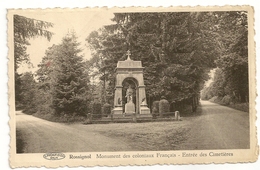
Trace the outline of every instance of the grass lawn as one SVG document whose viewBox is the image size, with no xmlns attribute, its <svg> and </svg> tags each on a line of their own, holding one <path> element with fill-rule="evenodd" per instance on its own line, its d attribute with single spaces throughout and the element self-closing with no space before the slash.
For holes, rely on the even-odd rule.
<svg viewBox="0 0 260 170">
<path fill-rule="evenodd" d="M 97 124 L 87 125 L 89 130 L 94 131 L 101 134 L 112 138 L 116 138 L 123 142 L 127 143 L 133 148 L 137 150 L 148 150 L 152 151 L 161 150 L 176 150 L 178 145 L 183 141 L 187 139 L 187 136 L 190 129 L 187 122 L 183 121 L 172 121 L 170 122 L 158 122 L 136 123 L 125 123 L 103 124 Z M 103 144 L 105 145 L 106 140 Z"/>
</svg>

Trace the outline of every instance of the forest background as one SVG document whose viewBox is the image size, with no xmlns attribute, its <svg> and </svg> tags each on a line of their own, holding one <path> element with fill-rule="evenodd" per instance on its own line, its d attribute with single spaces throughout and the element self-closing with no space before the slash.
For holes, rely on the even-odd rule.
<svg viewBox="0 0 260 170">
<path fill-rule="evenodd" d="M 31 114 L 64 117 L 84 116 L 86 113 L 93 112 L 93 103 L 99 103 L 100 107 L 106 103 L 113 107 L 113 92 L 115 80 L 115 69 L 117 61 L 126 59 L 125 52 L 131 50 L 133 60 L 141 60 L 145 68 L 144 73 L 148 104 L 150 108 L 153 102 L 159 100 L 163 95 L 171 103 L 171 111 L 178 109 L 185 113 L 195 112 L 200 98 L 217 102 L 227 105 L 240 106 L 236 108 L 248 111 L 248 46 L 247 13 L 242 11 L 235 11 L 231 12 L 202 12 L 154 13 L 116 13 L 112 19 L 113 23 L 92 32 L 85 38 L 87 44 L 86 48 L 91 48 L 92 58 L 86 61 L 81 54 L 81 49 L 77 39 L 77 33 L 73 31 L 64 36 L 61 42 L 48 48 L 36 72 L 27 72 L 21 73 L 17 71 L 22 63 L 30 63 L 30 57 L 26 51 L 29 44 L 28 39 L 39 36 L 43 36 L 50 40 L 54 34 L 47 29 L 56 26 L 51 23 L 17 15 L 14 16 L 15 65 L 16 106 Z M 212 83 L 206 87 L 205 83 L 209 78 L 210 70 L 214 70 L 214 78 Z"/>
</svg>

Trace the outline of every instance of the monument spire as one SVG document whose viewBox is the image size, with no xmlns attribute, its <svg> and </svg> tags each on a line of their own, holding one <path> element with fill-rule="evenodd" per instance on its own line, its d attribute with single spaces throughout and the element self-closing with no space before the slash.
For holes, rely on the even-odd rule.
<svg viewBox="0 0 260 170">
<path fill-rule="evenodd" d="M 128 56 L 127 59 L 127 60 L 131 60 L 130 56 L 131 54 L 130 50 L 128 50 L 126 54 Z"/>
</svg>

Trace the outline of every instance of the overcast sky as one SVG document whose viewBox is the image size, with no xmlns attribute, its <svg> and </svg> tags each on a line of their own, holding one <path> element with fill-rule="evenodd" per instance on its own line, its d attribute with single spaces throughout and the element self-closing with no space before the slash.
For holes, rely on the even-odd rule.
<svg viewBox="0 0 260 170">
<path fill-rule="evenodd" d="M 90 50 L 89 50 L 85 41 L 87 37 L 92 31 L 97 30 L 103 26 L 108 25 L 114 23 L 110 20 L 114 17 L 113 13 L 102 10 L 102 12 L 97 10 L 93 11 L 88 10 L 88 11 L 83 10 L 75 12 L 76 11 L 69 11 L 63 12 L 62 10 L 59 12 L 44 11 L 37 12 L 33 11 L 24 13 L 18 13 L 18 14 L 26 17 L 44 21 L 50 22 L 54 24 L 53 28 L 48 29 L 55 34 L 50 41 L 43 37 L 34 38 L 30 40 L 31 45 L 27 47 L 27 52 L 30 56 L 31 61 L 34 67 L 35 68 L 29 68 L 26 64 L 20 67 L 18 71 L 21 73 L 27 71 L 35 71 L 39 68 L 37 66 L 40 62 L 45 53 L 46 49 L 54 44 L 58 44 L 61 43 L 62 38 L 67 34 L 69 30 L 74 30 L 78 36 L 78 40 L 81 44 L 81 49 L 83 49 L 82 53 L 86 59 L 89 59 L 91 56 Z"/>
</svg>

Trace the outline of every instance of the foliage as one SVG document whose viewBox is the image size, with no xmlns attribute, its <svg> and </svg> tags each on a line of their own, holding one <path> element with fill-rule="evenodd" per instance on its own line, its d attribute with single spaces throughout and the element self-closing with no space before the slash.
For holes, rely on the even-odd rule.
<svg viewBox="0 0 260 170">
<path fill-rule="evenodd" d="M 101 111 L 102 107 L 101 109 L 101 103 L 94 101 L 92 104 L 92 110 L 93 118 L 101 118 L 102 116 L 102 112 Z"/>
<path fill-rule="evenodd" d="M 221 97 L 215 96 L 210 99 L 209 100 L 209 101 L 220 104 L 220 105 L 224 105 L 238 110 L 246 112 L 249 112 L 249 103 L 243 103 L 235 101 L 233 97 L 232 99 L 231 96 L 227 95 L 223 97 Z"/>
<path fill-rule="evenodd" d="M 53 33 L 47 30 L 48 28 L 53 26 L 53 24 L 49 22 L 42 21 L 24 17 L 19 15 L 15 15 L 13 16 L 14 30 L 14 48 L 15 68 L 15 72 L 19 66 L 22 62 L 26 62 L 29 63 L 29 56 L 26 52 L 27 47 L 25 46 L 30 45 L 28 39 L 35 37 L 41 36 L 45 37 L 49 40 L 50 40 L 53 34 Z"/>
<path fill-rule="evenodd" d="M 184 100 L 198 94 L 203 87 L 204 82 L 209 78 L 207 74 L 209 70 L 215 66 L 214 61 L 220 56 L 219 43 L 218 43 L 220 36 L 216 31 L 217 27 L 215 26 L 217 17 L 214 13 L 199 13 L 180 12 L 176 13 L 116 13 L 113 19 L 116 23 L 105 27 L 97 31 L 91 33 L 86 40 L 92 49 L 94 66 L 102 75 L 98 75 L 103 82 L 104 78 L 107 81 L 112 93 L 114 88 L 115 75 L 114 70 L 118 61 L 126 59 L 125 54 L 128 48 L 132 53 L 131 58 L 134 60 L 141 60 L 144 67 L 144 79 L 147 92 L 153 100 L 158 100 L 161 95 L 165 95 L 170 101 Z"/>
<path fill-rule="evenodd" d="M 22 90 L 19 86 L 21 85 L 21 81 L 20 77 L 23 75 L 18 74 L 17 69 L 19 68 L 20 64 L 25 63 L 30 64 L 30 60 L 29 56 L 26 51 L 27 50 L 27 46 L 31 44 L 27 41 L 31 38 L 41 36 L 45 37 L 49 40 L 50 40 L 53 34 L 53 33 L 47 30 L 48 28 L 53 26 L 53 24 L 48 22 L 32 19 L 17 15 L 13 15 L 14 33 L 14 61 L 15 81 L 15 97 L 16 105 L 19 105 L 22 101 L 21 96 Z"/>
<path fill-rule="evenodd" d="M 91 97 L 89 89 L 90 88 L 88 72 L 86 68 L 85 62 L 83 61 L 83 57 L 79 54 L 81 51 L 78 46 L 77 38 L 74 32 L 66 35 L 62 40 L 61 44 L 53 46 L 47 49 L 44 57 L 39 65 L 39 69 L 37 72 L 37 79 L 39 83 L 39 88 L 42 92 L 45 97 L 50 97 L 48 102 L 45 104 L 50 108 L 52 108 L 54 113 L 58 116 L 66 115 L 70 117 L 72 116 L 83 115 L 90 111 L 89 106 Z"/>
<path fill-rule="evenodd" d="M 218 17 L 220 18 L 218 26 L 219 27 L 218 31 L 222 36 L 220 43 L 222 47 L 221 52 L 221 56 L 217 59 L 216 63 L 218 68 L 215 73 L 213 82 L 210 86 L 203 90 L 202 94 L 202 98 L 207 100 L 214 96 L 223 97 L 229 95 L 231 99 L 240 102 L 248 102 L 249 97 L 248 74 L 248 38 L 247 14 L 242 11 L 238 12 L 236 11 L 231 12 L 217 13 Z"/>
<path fill-rule="evenodd" d="M 162 98 L 159 102 L 159 112 L 161 115 L 161 117 L 163 113 L 167 113 L 170 112 L 170 105 L 168 101 L 166 99 Z"/>
<path fill-rule="evenodd" d="M 154 114 L 158 114 L 159 112 L 159 101 L 154 101 L 152 105 L 152 113 Z"/>
<path fill-rule="evenodd" d="M 106 116 L 110 115 L 111 113 L 111 105 L 107 103 L 106 102 L 103 106 L 103 115 Z"/>
<path fill-rule="evenodd" d="M 37 102 L 36 104 L 37 98 L 37 85 L 34 79 L 34 75 L 30 72 L 26 72 L 20 76 L 20 91 L 21 89 L 20 98 L 21 103 L 23 106 L 23 110 L 24 108 L 25 113 L 29 114 L 33 114 L 33 113 L 37 112 Z"/>
<path fill-rule="evenodd" d="M 221 101 L 222 104 L 223 102 L 223 105 L 229 105 L 231 102 L 231 97 L 228 95 L 226 95 L 226 97 L 225 95 Z"/>
</svg>

